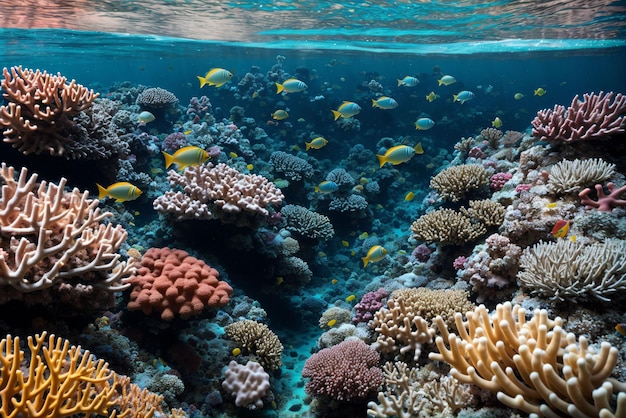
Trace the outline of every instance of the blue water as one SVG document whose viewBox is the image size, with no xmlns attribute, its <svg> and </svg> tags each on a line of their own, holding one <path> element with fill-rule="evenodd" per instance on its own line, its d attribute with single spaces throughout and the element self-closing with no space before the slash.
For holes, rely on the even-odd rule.
<svg viewBox="0 0 626 418">
<path fill-rule="evenodd" d="M 236 291 L 237 302 L 252 297 L 268 312 L 267 322 L 285 345 L 284 368 L 272 378 L 275 406 L 245 415 L 288 417 L 309 411 L 300 373 L 305 360 L 317 347 L 319 312 L 334 304 L 346 307 L 345 298 L 354 293 L 358 302 L 366 287 L 385 272 L 385 268 L 363 271 L 360 261 L 365 232 L 394 248 L 390 260 L 398 260 L 415 247 L 408 240 L 410 223 L 428 209 L 429 179 L 453 160 L 455 144 L 491 126 L 496 116 L 504 123 L 501 129 L 530 133 L 530 124 L 538 110 L 571 103 L 573 96 L 602 91 L 626 92 L 626 1 L 477 2 L 473 1 L 393 2 L 235 2 L 173 1 L 77 2 L 51 5 L 43 0 L 25 5 L 0 5 L 0 67 L 19 66 L 61 74 L 99 92 L 103 98 L 113 97 L 125 86 L 161 87 L 175 94 L 184 112 L 191 98 L 206 95 L 211 101 L 216 121 L 228 121 L 230 109 L 239 105 L 270 136 L 263 144 L 267 149 L 298 153 L 312 132 L 332 139 L 329 146 L 307 155 L 320 161 L 315 175 L 300 192 L 288 191 L 286 202 L 308 206 L 313 186 L 323 180 L 328 167 L 350 165 L 348 155 L 358 144 L 367 152 L 379 153 L 381 138 L 391 138 L 391 143 L 424 144 L 425 154 L 394 170 L 395 181 L 380 197 L 369 202 L 372 212 L 365 219 L 333 218 L 336 235 L 328 244 L 308 245 L 300 256 L 308 262 L 314 275 L 310 283 L 294 291 L 262 291 L 275 285 L 271 260 L 263 258 L 262 251 L 238 253 L 218 241 L 256 233 L 219 225 L 175 229 L 156 216 L 147 197 L 111 207 L 129 232 L 134 246 L 187 245 L 186 249 L 216 265 Z M 144 363 L 167 357 L 173 341 L 184 333 L 188 341 L 209 340 L 202 353 L 207 371 L 182 374 L 189 389 L 168 404 L 182 407 L 193 417 L 243 414 L 224 393 L 224 404 L 209 407 L 208 392 L 220 388 L 220 367 L 230 359 L 230 348 L 210 331 L 229 322 L 221 312 L 191 323 L 177 322 L 170 328 L 138 320 L 149 332 L 135 340 L 140 344 Z M 68 185 L 95 192 L 96 161 L 77 166 L 44 156 L 24 157 L 2 143 L 0 161 L 24 165 L 54 181 L 62 174 L 69 178 Z M 267 74 L 277 68 L 303 79 L 309 87 L 305 92 L 279 96 L 271 92 L 253 100 L 237 85 L 249 71 Z M 84 336 L 85 323 L 68 321 L 61 330 L 130 375 L 120 359 L 131 352 L 111 354 L 107 344 Z M 359 131 L 342 130 L 332 120 L 330 112 L 346 100 L 360 103 Z M 215 67 L 228 68 L 235 76 L 222 88 L 200 87 L 196 77 Z M 152 196 L 163 191 L 165 174 L 153 161 L 147 166 L 155 183 L 147 185 Z M 162 139 L 188 122 L 184 117 L 161 130 L 158 121 L 143 130 Z M 371 99 L 385 93 L 398 101 L 398 108 L 388 111 L 372 108 Z M 1 325 L 0 330 L 27 335 L 39 329 L 26 323 Z M 352 174 L 365 184 L 376 169 L 366 164 L 352 168 Z M 271 115 L 278 108 L 288 108 L 290 126 L 273 123 Z M 413 123 L 420 117 L 429 117 L 437 123 L 430 131 L 416 131 Z M 453 95 L 463 90 L 473 91 L 475 98 L 464 104 L 453 102 Z M 398 87 L 397 80 L 409 75 L 420 80 L 416 87 Z M 437 85 L 443 74 L 453 74 L 458 81 L 449 87 Z M 362 406 L 343 410 L 344 416 L 366 416 Z M 245 162 L 262 171 L 268 161 L 246 158 Z M 414 203 L 403 200 L 411 189 L 417 194 Z M 441 96 L 430 104 L 425 98 L 432 91 Z M 381 92 L 368 89 L 371 81 L 381 84 Z M 85 312 L 88 323 L 102 312 Z M 131 322 L 126 336 L 134 342 Z M 341 280 L 337 286 L 328 284 L 333 277 Z M 241 150 L 225 147 L 225 154 Z M 546 95 L 533 94 L 540 87 Z M 121 301 L 115 309 L 125 312 Z M 146 377 L 130 376 L 145 383 Z"/>
</svg>

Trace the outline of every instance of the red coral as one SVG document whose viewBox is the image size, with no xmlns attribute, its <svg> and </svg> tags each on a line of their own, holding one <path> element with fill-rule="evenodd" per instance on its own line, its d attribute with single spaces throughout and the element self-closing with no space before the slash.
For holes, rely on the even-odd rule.
<svg viewBox="0 0 626 418">
<path fill-rule="evenodd" d="M 348 401 L 365 398 L 378 389 L 385 379 L 381 369 L 377 366 L 381 356 L 361 340 L 349 340 L 332 347 L 324 349 L 314 354 L 306 361 L 301 375 L 311 379 L 306 385 L 306 391 L 315 395 L 324 395 L 340 401 Z"/>
<path fill-rule="evenodd" d="M 587 197 L 591 190 L 589 187 L 579 193 L 579 197 L 581 200 L 581 204 L 585 205 L 585 209 L 597 208 L 598 211 L 609 212 L 615 207 L 622 206 L 626 206 L 626 200 L 619 197 L 626 192 L 626 185 L 618 188 L 612 183 L 608 183 L 606 188 L 610 191 L 608 195 L 605 194 L 601 184 L 597 184 L 595 188 L 598 200 L 595 201 Z"/>
<path fill-rule="evenodd" d="M 141 266 L 129 281 L 134 287 L 132 291 L 128 305 L 128 310 L 141 310 L 146 314 L 150 314 L 154 311 L 160 311 L 162 320 L 172 320 L 176 313 L 185 319 L 193 315 L 198 315 L 205 307 L 218 308 L 226 305 L 233 290 L 228 283 L 218 280 L 219 272 L 209 266 L 203 261 L 190 256 L 183 250 L 164 248 L 151 248 L 142 257 Z"/>
</svg>

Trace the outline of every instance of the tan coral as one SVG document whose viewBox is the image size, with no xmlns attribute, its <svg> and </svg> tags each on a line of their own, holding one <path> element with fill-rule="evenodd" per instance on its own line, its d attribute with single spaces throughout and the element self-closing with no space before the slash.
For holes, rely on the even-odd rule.
<svg viewBox="0 0 626 418">
<path fill-rule="evenodd" d="M 620 392 L 617 411 L 611 408 L 611 398 L 613 393 L 626 391 L 626 384 L 609 377 L 618 361 L 619 351 L 606 342 L 601 343 L 598 353 L 592 349 L 585 337 L 580 337 L 577 344 L 575 335 L 564 332 L 562 318 L 550 319 L 546 310 L 535 310 L 530 320 L 526 320 L 526 311 L 520 306 L 507 302 L 496 307 L 496 311 L 491 316 L 483 304 L 467 314 L 467 321 L 463 321 L 461 312 L 454 315 L 459 335 L 450 334 L 442 318 L 436 318 L 435 322 L 442 335 L 435 339 L 439 353 L 430 353 L 429 358 L 435 361 L 444 361 L 452 366 L 451 375 L 463 383 L 469 383 L 497 393 L 498 399 L 510 407 L 522 410 L 535 416 L 556 417 L 561 413 L 574 417 L 621 416 L 626 412 L 626 395 Z"/>
<path fill-rule="evenodd" d="M 277 335 L 264 324 L 250 320 L 241 320 L 228 325 L 225 329 L 226 338 L 233 340 L 238 346 L 259 359 L 259 363 L 267 370 L 276 370 L 280 368 L 282 364 L 282 357 L 283 346 Z"/>
<path fill-rule="evenodd" d="M 134 266 L 120 260 L 120 256 L 117 252 L 128 235 L 121 226 L 102 222 L 113 215 L 109 212 L 103 212 L 97 207 L 99 202 L 88 198 L 88 192 L 81 192 L 77 189 L 65 193 L 66 179 L 62 178 L 58 185 L 44 181 L 38 184 L 36 174 L 29 176 L 26 169 L 22 169 L 16 180 L 14 167 L 0 165 L 0 179 L 4 183 L 0 197 L 0 287 L 8 287 L 23 293 L 61 285 L 67 279 L 79 279 L 84 286 L 100 288 L 111 292 L 122 290 L 128 287 L 126 280 L 134 271 Z"/>
<path fill-rule="evenodd" d="M 481 223 L 486 226 L 500 226 L 504 220 L 506 208 L 498 202 L 487 199 L 484 200 L 473 200 L 469 201 L 469 208 L 462 207 L 460 210 L 462 214 Z"/>
<path fill-rule="evenodd" d="M 437 242 L 446 245 L 461 245 L 472 241 L 486 233 L 486 227 L 481 223 L 473 222 L 466 216 L 451 209 L 438 209 L 422 216 L 412 223 L 411 228 L 415 239 L 427 242 Z"/>
<path fill-rule="evenodd" d="M 72 127 L 75 123 L 72 118 L 91 106 L 98 94 L 78 84 L 73 79 L 68 85 L 66 78 L 59 73 L 55 75 L 49 74 L 45 71 L 24 69 L 20 66 L 3 69 L 4 78 L 1 83 L 4 98 L 8 101 L 7 105 L 0 107 L 0 128 L 4 127 L 4 141 L 25 154 L 32 154 L 48 153 L 52 155 L 63 155 L 71 139 L 63 133 L 64 129 Z"/>
<path fill-rule="evenodd" d="M 551 168 L 548 181 L 548 185 L 551 190 L 557 193 L 564 193 L 577 192 L 588 186 L 600 183 L 612 177 L 615 172 L 615 164 L 611 164 L 599 158 L 590 158 L 592 159 L 581 160 L 577 159 L 570 161 L 567 160 L 559 162 Z"/>
<path fill-rule="evenodd" d="M 465 165 L 452 166 L 445 169 L 432 178 L 430 182 L 430 187 L 438 192 L 442 199 L 454 202 L 456 202 L 464 198 L 467 192 L 478 189 L 482 186 L 488 183 L 489 176 L 487 171 L 481 164 L 463 164 Z"/>
</svg>

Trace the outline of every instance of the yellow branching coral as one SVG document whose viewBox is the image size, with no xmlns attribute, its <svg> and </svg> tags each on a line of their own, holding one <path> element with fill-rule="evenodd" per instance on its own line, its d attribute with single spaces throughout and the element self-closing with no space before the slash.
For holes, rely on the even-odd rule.
<svg viewBox="0 0 626 418">
<path fill-rule="evenodd" d="M 31 418 L 46 417 L 65 417 L 80 413 L 108 415 L 108 408 L 114 405 L 114 387 L 108 384 L 109 379 L 115 379 L 116 374 L 108 369 L 108 364 L 102 360 L 96 361 L 89 351 L 82 352 L 80 346 L 70 346 L 69 341 L 44 333 L 27 339 L 30 352 L 30 360 L 26 370 L 21 369 L 25 353 L 19 348 L 19 338 L 8 336 L 0 342 L 0 415 L 4 418 L 27 417 Z"/>
<path fill-rule="evenodd" d="M 1 83 L 4 98 L 9 102 L 6 106 L 0 106 L 0 129 L 4 128 L 4 142 L 11 143 L 13 147 L 26 154 L 48 153 L 52 155 L 63 155 L 72 144 L 72 140 L 65 130 L 72 127 L 76 123 L 71 119 L 82 111 L 90 107 L 98 94 L 78 84 L 73 79 L 68 85 L 66 77 L 60 74 L 54 75 L 36 70 L 24 69 L 20 66 L 2 70 L 4 77 Z"/>
<path fill-rule="evenodd" d="M 554 243 L 541 242 L 524 250 L 520 259 L 520 265 L 521 269 L 518 273 L 518 278 L 523 286 L 530 289 L 531 293 L 554 300 L 563 301 L 567 300 L 574 301 L 596 299 L 606 302 L 610 301 L 610 296 L 626 290 L 626 242 L 614 239 L 605 242 L 588 245 L 570 240 L 562 239 Z"/>
<path fill-rule="evenodd" d="M 146 389 L 142 389 L 137 385 L 130 382 L 130 378 L 126 376 L 118 376 L 115 388 L 116 392 L 113 398 L 116 407 L 120 409 L 122 412 L 113 416 L 117 418 L 151 418 L 157 412 L 162 413 L 161 404 L 163 400 L 163 396 L 152 392 Z M 177 414 L 176 410 L 171 412 L 173 416 Z"/>
<path fill-rule="evenodd" d="M 277 335 L 264 324 L 251 320 L 241 320 L 228 325 L 225 329 L 225 334 L 227 338 L 232 340 L 239 346 L 252 355 L 258 358 L 260 364 L 267 370 L 276 370 L 280 368 L 282 364 L 282 357 L 283 346 Z"/>
<path fill-rule="evenodd" d="M 461 245 L 474 240 L 480 236 L 486 233 L 486 228 L 482 223 L 474 222 L 469 218 L 461 213 L 450 209 L 438 209 L 422 216 L 412 223 L 411 228 L 415 239 L 427 242 L 437 242 L 446 245 Z"/>
<path fill-rule="evenodd" d="M 14 167 L 0 165 L 0 183 L 2 187 L 0 193 L 0 286 L 6 299 L 9 290 L 25 293 L 60 285 L 66 279 L 77 279 L 80 284 L 88 288 L 98 288 L 110 292 L 121 290 L 129 286 L 125 282 L 135 269 L 132 265 L 122 261 L 117 251 L 127 237 L 126 231 L 120 226 L 102 222 L 113 214 L 97 209 L 99 202 L 88 198 L 88 192 L 80 192 L 77 188 L 68 193 L 64 189 L 67 180 L 62 178 L 58 185 L 45 182 L 37 183 L 37 174 L 28 175 L 26 168 L 22 169 L 16 180 Z"/>
<path fill-rule="evenodd" d="M 442 171 L 432 178 L 430 182 L 430 187 L 436 190 L 443 199 L 449 201 L 456 202 L 462 199 L 468 191 L 475 190 L 488 183 L 489 174 L 481 164 L 463 164 L 465 165 L 452 166 Z"/>
<path fill-rule="evenodd" d="M 586 187 L 600 183 L 612 177 L 615 171 L 615 164 L 611 164 L 599 158 L 593 158 L 591 159 L 582 160 L 576 159 L 571 161 L 565 160 L 556 164 L 551 168 L 548 183 L 549 188 L 556 193 L 564 193 L 577 192 Z"/>
<path fill-rule="evenodd" d="M 577 344 L 576 335 L 564 332 L 562 318 L 549 319 L 546 310 L 535 310 L 531 319 L 527 321 L 525 309 L 508 302 L 497 306 L 494 314 L 490 315 L 483 304 L 467 314 L 467 321 L 463 321 L 461 313 L 456 313 L 455 318 L 458 334 L 449 333 L 444 321 L 438 317 L 435 322 L 442 335 L 435 339 L 439 353 L 430 353 L 429 358 L 436 361 L 445 361 L 452 366 L 450 374 L 460 382 L 473 384 L 496 393 L 499 400 L 508 406 L 537 416 L 555 418 L 561 413 L 577 418 L 626 416 L 626 384 L 609 377 L 617 363 L 619 351 L 606 342 L 601 343 L 599 351 L 593 350 L 585 337 L 580 337 Z M 612 398 L 613 394 L 618 392 L 617 407 Z"/>
</svg>

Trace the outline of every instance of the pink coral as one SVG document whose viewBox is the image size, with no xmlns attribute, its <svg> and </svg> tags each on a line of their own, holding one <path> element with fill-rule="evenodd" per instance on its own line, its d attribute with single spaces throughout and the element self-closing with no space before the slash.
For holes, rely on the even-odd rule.
<svg viewBox="0 0 626 418">
<path fill-rule="evenodd" d="M 361 301 L 354 306 L 355 311 L 355 315 L 352 319 L 352 323 L 367 322 L 373 318 L 373 314 L 383 306 L 383 300 L 388 296 L 388 292 L 384 288 L 380 288 L 376 291 L 367 293 L 362 297 Z"/>
<path fill-rule="evenodd" d="M 302 372 L 302 376 L 310 379 L 306 386 L 306 391 L 315 395 L 328 396 L 339 401 L 348 401 L 365 398 L 377 390 L 384 380 L 382 370 L 377 366 L 381 356 L 361 340 L 349 340 L 329 348 L 324 349 L 314 354 L 306 361 Z"/>
<path fill-rule="evenodd" d="M 202 261 L 190 256 L 186 251 L 167 248 L 151 248 L 143 256 L 141 260 L 141 266 L 129 281 L 134 287 L 131 293 L 128 305 L 128 310 L 141 310 L 146 314 L 150 314 L 154 311 L 160 311 L 162 320 L 172 320 L 176 314 L 185 319 L 192 315 L 198 315 L 205 307 L 216 308 L 225 306 L 228 302 L 233 290 L 228 283 L 218 280 L 219 273 Z"/>
<path fill-rule="evenodd" d="M 165 138 L 162 143 L 162 149 L 168 153 L 172 153 L 187 145 L 187 140 L 185 134 L 181 132 L 174 132 Z"/>
<path fill-rule="evenodd" d="M 626 132 L 624 114 L 626 110 L 626 96 L 620 93 L 616 94 L 613 101 L 614 92 L 610 92 L 605 95 L 602 91 L 598 94 L 592 93 L 584 93 L 584 100 L 580 101 L 578 95 L 575 96 L 570 107 L 566 109 L 560 105 L 555 105 L 554 109 L 546 109 L 539 111 L 532 123 L 533 127 L 532 134 L 542 140 L 551 140 L 569 142 L 609 136 L 613 134 Z"/>
<path fill-rule="evenodd" d="M 598 200 L 595 201 L 587 197 L 591 190 L 589 187 L 579 193 L 579 197 L 581 200 L 581 204 L 585 205 L 585 209 L 597 208 L 598 211 L 609 212 L 615 207 L 622 206 L 626 206 L 626 199 L 621 199 L 620 195 L 626 192 L 626 185 L 618 188 L 611 182 L 607 184 L 607 189 L 610 191 L 608 195 L 605 194 L 601 184 L 597 184 L 595 188 Z"/>
<path fill-rule="evenodd" d="M 502 189 L 506 183 L 507 182 L 512 178 L 512 174 L 510 173 L 494 173 L 490 178 L 490 188 L 496 191 L 498 191 Z"/>
</svg>

